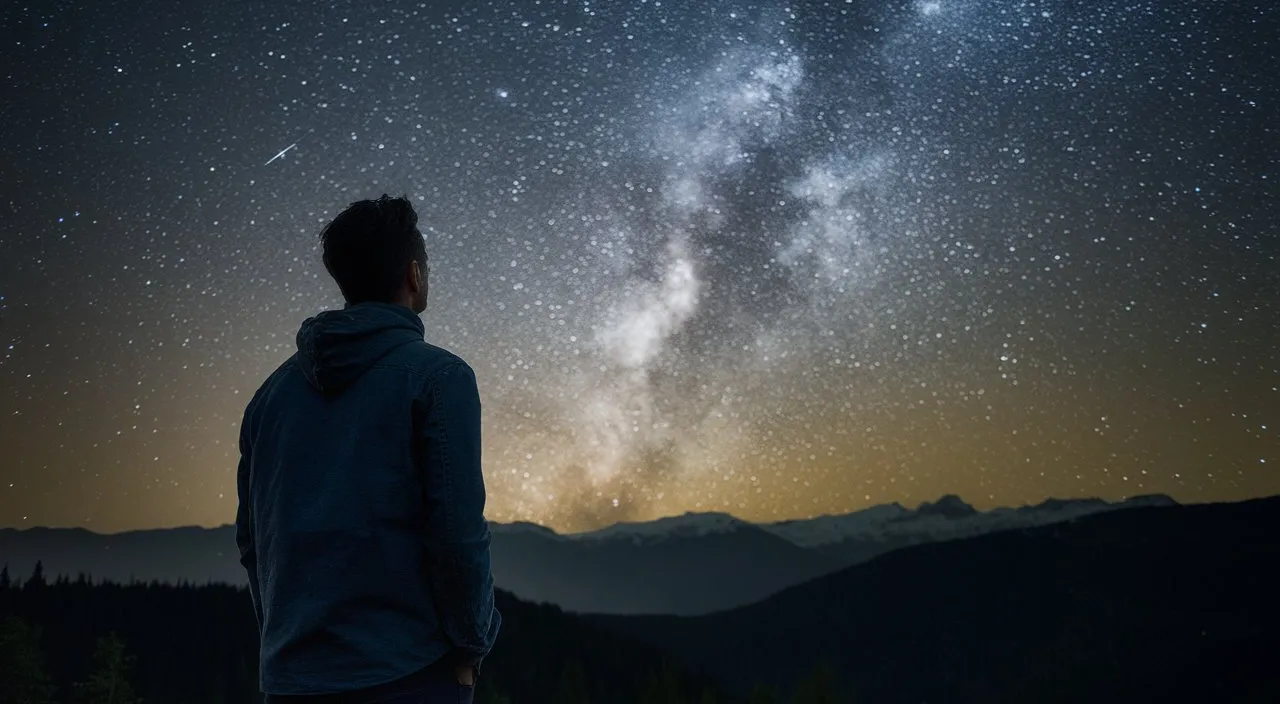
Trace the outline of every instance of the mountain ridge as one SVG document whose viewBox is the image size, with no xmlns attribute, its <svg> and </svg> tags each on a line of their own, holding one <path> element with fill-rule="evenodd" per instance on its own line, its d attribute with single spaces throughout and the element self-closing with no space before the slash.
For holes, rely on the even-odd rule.
<svg viewBox="0 0 1280 704">
<path fill-rule="evenodd" d="M 578 531 L 562 531 L 531 521 L 522 520 L 506 521 L 489 521 L 494 528 L 533 529 L 569 538 L 595 536 L 604 532 L 631 526 L 645 526 L 675 519 L 706 516 L 724 517 L 740 523 L 758 526 L 774 526 L 809 522 L 818 520 L 848 517 L 893 509 L 908 513 L 934 507 L 943 502 L 958 501 L 978 515 L 1004 511 L 1019 511 L 1065 505 L 1094 504 L 1117 506 L 1140 500 L 1152 498 L 1173 504 L 1180 503 L 1165 494 L 1142 494 L 1111 501 L 1097 497 L 1047 498 L 1038 503 L 1013 506 L 997 506 L 987 509 L 976 509 L 956 494 L 947 494 L 934 501 L 922 501 L 914 510 L 897 501 L 874 505 L 844 513 L 823 513 L 801 518 L 779 519 L 775 521 L 754 521 L 736 516 L 729 512 L 709 511 L 688 511 L 640 521 L 621 521 L 595 528 Z M 81 532 L 98 536 L 118 536 L 159 531 L 215 531 L 232 527 L 231 522 L 212 526 L 185 524 L 152 528 L 133 528 L 120 531 L 98 531 L 86 526 L 58 526 L 0 527 L 0 532 L 53 531 Z"/>
<path fill-rule="evenodd" d="M 841 515 L 757 524 L 722 513 L 688 513 L 646 522 L 620 523 L 600 530 L 566 534 L 529 522 L 494 524 L 492 549 L 495 583 L 524 599 L 555 604 L 570 612 L 698 615 L 751 604 L 786 588 L 904 547 L 1050 523 L 1150 503 L 1177 505 L 1166 497 L 1110 503 L 1096 499 L 1050 500 L 1034 506 L 979 511 L 952 494 L 912 509 L 891 503 Z M 210 528 L 195 526 L 104 534 L 81 528 L 0 529 L 0 563 L 7 563 L 12 576 L 22 579 L 40 559 L 47 575 L 76 577 L 82 571 L 97 580 L 244 584 L 247 578 L 238 562 L 233 525 Z"/>
</svg>

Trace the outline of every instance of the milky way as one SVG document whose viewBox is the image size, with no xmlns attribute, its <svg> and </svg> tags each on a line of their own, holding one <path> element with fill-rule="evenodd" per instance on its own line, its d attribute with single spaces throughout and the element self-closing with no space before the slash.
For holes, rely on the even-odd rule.
<svg viewBox="0 0 1280 704">
<path fill-rule="evenodd" d="M 567 530 L 686 511 L 720 510 L 755 519 L 802 516 L 956 493 L 979 505 L 1027 503 L 1049 496 L 1121 497 L 1161 492 L 1185 501 L 1232 499 L 1279 492 L 1280 242 L 1277 231 L 1278 13 L 1266 3 L 937 1 L 874 3 L 389 3 L 381 6 L 237 2 L 195 11 L 163 4 L 26 6 L 2 10 L 6 53 L 2 189 L 9 216 L 0 237 L 1 525 L 85 525 L 103 530 L 229 521 L 234 512 L 235 437 L 242 409 L 262 378 L 290 354 L 300 320 L 341 301 L 318 259 L 317 230 L 351 200 L 406 193 L 418 206 L 433 265 L 427 339 L 458 352 L 477 369 L 485 410 L 485 468 L 494 520 L 533 520 Z"/>
</svg>

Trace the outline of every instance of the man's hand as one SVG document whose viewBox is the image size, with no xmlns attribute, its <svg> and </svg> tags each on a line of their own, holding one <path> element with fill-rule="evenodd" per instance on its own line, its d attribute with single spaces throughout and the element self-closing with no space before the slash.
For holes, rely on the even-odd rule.
<svg viewBox="0 0 1280 704">
<path fill-rule="evenodd" d="M 458 683 L 464 686 L 471 687 L 475 685 L 476 673 L 475 668 L 470 665 L 459 665 L 455 667 L 455 676 Z"/>
</svg>

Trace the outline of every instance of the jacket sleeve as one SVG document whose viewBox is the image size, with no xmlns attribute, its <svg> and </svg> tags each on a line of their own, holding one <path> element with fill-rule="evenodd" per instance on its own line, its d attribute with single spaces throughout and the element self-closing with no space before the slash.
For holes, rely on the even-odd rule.
<svg viewBox="0 0 1280 704">
<path fill-rule="evenodd" d="M 239 435 L 239 443 L 240 457 L 237 472 L 237 491 L 238 505 L 236 517 L 236 541 L 240 557 L 240 562 L 247 572 L 250 594 L 258 626 L 261 630 L 263 618 L 257 567 L 251 485 L 251 442 L 250 415 L 251 403 L 244 413 Z"/>
<path fill-rule="evenodd" d="M 495 607 L 490 552 L 490 529 L 483 514 L 487 497 L 481 470 L 481 406 L 474 372 L 465 362 L 456 362 L 437 373 L 427 385 L 420 410 L 425 415 L 418 425 L 418 454 L 424 478 L 426 521 L 425 549 L 428 559 L 434 600 L 444 633 L 453 645 L 458 662 L 477 666 L 492 647 L 502 620 Z"/>
</svg>

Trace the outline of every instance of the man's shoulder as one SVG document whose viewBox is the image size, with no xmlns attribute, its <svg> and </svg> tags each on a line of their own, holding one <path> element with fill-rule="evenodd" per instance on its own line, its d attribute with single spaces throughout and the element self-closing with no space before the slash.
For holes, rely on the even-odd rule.
<svg viewBox="0 0 1280 704">
<path fill-rule="evenodd" d="M 272 394 L 273 390 L 279 385 L 280 379 L 296 367 L 296 354 L 291 356 L 278 365 L 259 385 L 246 405 L 244 415 L 246 419 L 252 416 L 256 407 L 262 404 L 264 399 Z"/>
<path fill-rule="evenodd" d="M 296 353 L 295 353 L 280 363 L 264 380 L 260 385 L 256 395 L 262 395 L 269 392 L 271 388 L 277 385 L 280 379 L 288 374 L 293 370 L 297 368 Z"/>
<path fill-rule="evenodd" d="M 406 367 L 426 377 L 432 377 L 441 372 L 451 369 L 464 368 L 468 371 L 472 371 L 470 365 L 459 355 L 443 347 L 421 340 L 405 345 L 385 361 L 385 365 Z"/>
</svg>

